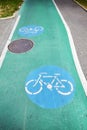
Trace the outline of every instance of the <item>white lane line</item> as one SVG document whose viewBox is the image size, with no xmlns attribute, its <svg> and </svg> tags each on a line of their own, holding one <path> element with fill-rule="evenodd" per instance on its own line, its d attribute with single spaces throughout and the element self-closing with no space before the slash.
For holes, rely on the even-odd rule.
<svg viewBox="0 0 87 130">
<path fill-rule="evenodd" d="M 20 19 L 20 15 L 18 16 L 13 28 L 9 37 L 3 50 L 0 58 L 0 67 L 1 69 L 5 56 L 8 49 L 8 46 L 11 41 L 11 39 L 15 30 L 18 23 Z"/>
<path fill-rule="evenodd" d="M 52 0 L 53 4 L 55 5 L 56 9 L 62 20 L 67 32 L 70 44 L 71 48 L 72 54 L 76 68 L 80 79 L 84 90 L 87 97 L 87 82 L 83 72 L 80 65 L 77 55 L 76 50 L 74 44 L 73 38 L 72 37 L 71 32 L 67 24 L 66 23 L 66 22 L 61 13 L 59 9 L 54 0 Z"/>
</svg>

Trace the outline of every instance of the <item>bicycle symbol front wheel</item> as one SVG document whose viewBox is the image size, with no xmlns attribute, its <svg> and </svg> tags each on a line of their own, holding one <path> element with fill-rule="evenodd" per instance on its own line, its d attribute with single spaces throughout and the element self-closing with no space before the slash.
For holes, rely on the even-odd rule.
<svg viewBox="0 0 87 130">
<path fill-rule="evenodd" d="M 70 95 L 73 91 L 73 84 L 69 81 L 65 80 L 61 80 L 61 81 L 63 85 L 62 85 L 58 87 L 56 87 L 57 92 L 62 95 L 66 95 L 64 96 Z"/>
<path fill-rule="evenodd" d="M 28 94 L 30 94 L 30 95 L 36 95 L 36 94 L 39 94 L 42 91 L 43 88 L 42 88 L 42 83 L 40 81 L 36 84 L 36 80 L 31 80 L 26 83 L 25 90 Z M 36 84 L 36 85 L 35 84 Z"/>
<path fill-rule="evenodd" d="M 38 32 L 39 31 L 43 31 L 44 29 L 44 28 L 40 26 L 36 26 L 38 27 L 35 27 L 35 31 Z"/>
</svg>

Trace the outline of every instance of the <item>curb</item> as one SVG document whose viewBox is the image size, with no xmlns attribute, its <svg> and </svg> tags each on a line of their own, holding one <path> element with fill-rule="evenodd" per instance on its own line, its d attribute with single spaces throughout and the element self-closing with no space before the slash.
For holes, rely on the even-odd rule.
<svg viewBox="0 0 87 130">
<path fill-rule="evenodd" d="M 73 1 L 75 2 L 82 8 L 86 11 L 87 11 L 87 8 L 86 8 L 81 4 L 77 1 L 75 0 Z"/>
<path fill-rule="evenodd" d="M 19 10 L 21 7 L 20 5 L 19 7 L 20 8 L 12 14 L 14 15 L 11 16 L 0 18 L 0 20 L 5 20 L 9 19 L 14 18 L 19 11 Z M 23 4 L 22 2 L 21 6 L 22 4 Z"/>
<path fill-rule="evenodd" d="M 0 18 L 0 20 L 5 20 L 13 18 L 17 15 L 18 11 L 16 11 L 12 16 L 4 17 L 5 18 Z"/>
</svg>

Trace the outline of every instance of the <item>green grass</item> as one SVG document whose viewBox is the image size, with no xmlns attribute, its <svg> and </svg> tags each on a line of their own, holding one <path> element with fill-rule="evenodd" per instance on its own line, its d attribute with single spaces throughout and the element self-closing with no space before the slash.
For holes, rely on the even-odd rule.
<svg viewBox="0 0 87 130">
<path fill-rule="evenodd" d="M 4 17 L 8 17 L 13 15 L 16 10 L 18 10 L 20 5 L 22 4 L 23 0 L 0 0 L 0 18 Z"/>
<path fill-rule="evenodd" d="M 87 10 L 87 0 L 73 0 L 77 3 L 86 10 Z"/>
</svg>

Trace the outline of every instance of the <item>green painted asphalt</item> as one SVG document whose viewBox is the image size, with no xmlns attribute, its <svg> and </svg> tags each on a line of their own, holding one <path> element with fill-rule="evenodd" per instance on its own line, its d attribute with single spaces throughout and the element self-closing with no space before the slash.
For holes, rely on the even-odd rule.
<svg viewBox="0 0 87 130">
<path fill-rule="evenodd" d="M 52 1 L 50 0 L 26 0 L 22 6 L 19 13 L 21 16 L 19 21 L 12 38 L 12 41 L 15 40 L 22 38 L 26 38 L 24 37 L 19 35 L 18 31 L 21 27 L 29 25 L 39 25 L 44 27 L 44 32 L 41 34 L 37 36 L 29 37 L 28 39 L 32 40 L 34 42 L 34 46 L 31 50 L 24 53 L 19 54 L 15 54 L 9 51 L 7 51 L 7 53 L 0 71 L 0 130 L 87 130 L 87 98 L 85 94 L 78 75 L 76 70 L 71 51 L 68 36 L 66 30 L 62 21 Z M 66 70 L 73 78 L 75 82 L 75 94 L 72 101 L 62 107 L 54 109 L 45 109 L 35 104 L 30 100 L 28 98 L 25 91 L 25 80 L 28 74 L 34 70 L 44 65 L 47 66 L 51 65 L 52 66 L 57 66 Z"/>
</svg>

